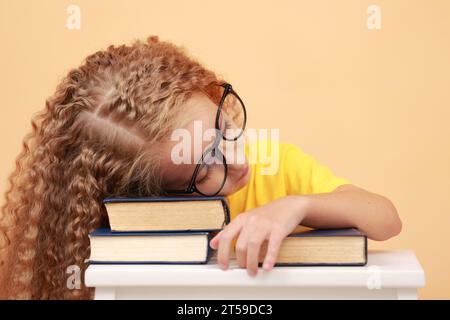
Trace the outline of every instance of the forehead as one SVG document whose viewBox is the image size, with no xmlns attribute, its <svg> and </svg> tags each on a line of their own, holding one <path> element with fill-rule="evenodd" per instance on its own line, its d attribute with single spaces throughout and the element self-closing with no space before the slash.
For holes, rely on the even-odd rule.
<svg viewBox="0 0 450 320">
<path fill-rule="evenodd" d="M 177 126 L 174 130 L 180 129 L 188 132 L 194 143 L 193 139 L 202 139 L 202 137 L 198 137 L 193 135 L 202 134 L 207 130 L 215 129 L 215 122 L 218 108 L 207 96 L 201 93 L 196 93 L 180 106 L 179 111 Z M 204 141 L 205 146 L 210 142 Z M 177 143 L 177 141 L 172 141 L 173 145 Z"/>
<path fill-rule="evenodd" d="M 192 122 L 196 120 L 215 120 L 216 112 L 218 106 L 211 101 L 205 94 L 198 92 L 195 93 L 180 106 L 180 115 L 185 125 Z"/>
<path fill-rule="evenodd" d="M 178 108 L 179 112 L 177 126 L 172 130 L 182 130 L 189 138 L 187 142 L 190 144 L 190 163 L 175 164 L 172 158 L 172 153 L 175 148 L 180 145 L 181 141 L 175 133 L 174 136 L 178 138 L 172 141 L 171 137 L 174 132 L 170 132 L 166 140 L 161 146 L 161 163 L 164 180 L 170 183 L 189 180 L 194 172 L 195 166 L 202 153 L 211 141 L 207 140 L 203 141 L 202 137 L 194 136 L 199 133 L 198 130 L 201 123 L 201 136 L 204 131 L 215 127 L 215 120 L 217 111 L 217 107 L 204 93 L 195 93 Z M 195 148 L 194 145 L 199 139 L 202 144 L 202 148 Z"/>
</svg>

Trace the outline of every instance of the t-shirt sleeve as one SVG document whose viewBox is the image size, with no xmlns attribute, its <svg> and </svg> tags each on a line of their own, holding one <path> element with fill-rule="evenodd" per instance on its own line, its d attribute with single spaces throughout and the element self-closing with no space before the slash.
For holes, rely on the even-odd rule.
<svg viewBox="0 0 450 320">
<path fill-rule="evenodd" d="M 332 192 L 338 187 L 345 184 L 350 184 L 351 182 L 345 178 L 336 176 L 330 168 L 320 163 L 313 157 L 305 152 L 300 148 L 293 144 L 285 144 L 286 149 L 284 153 L 283 164 L 286 189 L 287 195 L 302 194 L 312 194 Z"/>
</svg>

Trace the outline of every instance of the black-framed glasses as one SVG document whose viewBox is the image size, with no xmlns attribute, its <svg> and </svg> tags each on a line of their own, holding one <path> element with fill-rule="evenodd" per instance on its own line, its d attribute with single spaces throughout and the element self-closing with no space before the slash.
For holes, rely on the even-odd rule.
<svg viewBox="0 0 450 320">
<path fill-rule="evenodd" d="M 233 89 L 231 84 L 225 83 L 219 85 L 223 88 L 223 93 L 220 100 L 216 115 L 215 124 L 216 134 L 214 143 L 205 150 L 195 168 L 191 179 L 186 189 L 182 190 L 164 190 L 169 194 L 178 194 L 182 195 L 191 194 L 196 192 L 204 196 L 215 196 L 220 192 L 225 184 L 228 170 L 225 157 L 218 147 L 222 139 L 228 141 L 236 141 L 244 132 L 247 120 L 247 116 L 245 106 L 242 100 Z M 205 174 L 199 176 L 199 172 L 207 170 Z"/>
</svg>

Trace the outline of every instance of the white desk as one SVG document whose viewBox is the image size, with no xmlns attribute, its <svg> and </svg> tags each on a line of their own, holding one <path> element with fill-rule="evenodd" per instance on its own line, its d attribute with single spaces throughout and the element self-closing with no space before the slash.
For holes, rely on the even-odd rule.
<svg viewBox="0 0 450 320">
<path fill-rule="evenodd" d="M 233 260 L 228 271 L 222 271 L 213 261 L 205 265 L 90 265 L 85 273 L 85 282 L 88 287 L 96 287 L 95 299 L 417 299 L 417 289 L 425 285 L 424 271 L 412 251 L 370 251 L 367 265 L 363 267 L 275 267 L 271 272 L 264 272 L 261 268 L 255 278 L 248 276 L 245 269 L 240 269 Z"/>
</svg>

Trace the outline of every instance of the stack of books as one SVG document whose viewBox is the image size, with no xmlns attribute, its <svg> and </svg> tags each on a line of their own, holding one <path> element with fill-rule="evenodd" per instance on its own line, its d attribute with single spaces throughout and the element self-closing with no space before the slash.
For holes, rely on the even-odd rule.
<svg viewBox="0 0 450 320">
<path fill-rule="evenodd" d="M 230 222 L 230 213 L 225 197 L 157 197 L 147 198 L 105 198 L 104 202 L 109 218 L 110 228 L 96 230 L 89 235 L 91 252 L 89 260 L 89 264 L 201 264 L 210 261 L 213 254 L 208 242 L 212 236 Z M 356 229 L 331 229 L 329 230 L 313 230 L 291 233 L 282 243 L 276 265 L 280 266 L 299 265 L 365 265 L 367 261 L 367 238 Z M 267 248 L 266 241 L 260 251 L 260 264 L 264 259 Z"/>
<path fill-rule="evenodd" d="M 230 220 L 229 208 L 224 197 L 155 197 L 153 198 L 107 198 L 103 200 L 108 214 L 110 229 L 99 229 L 90 234 L 91 252 L 90 263 L 190 263 L 206 263 L 211 254 L 209 242 L 213 232 L 221 230 Z"/>
</svg>

